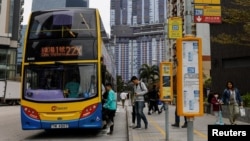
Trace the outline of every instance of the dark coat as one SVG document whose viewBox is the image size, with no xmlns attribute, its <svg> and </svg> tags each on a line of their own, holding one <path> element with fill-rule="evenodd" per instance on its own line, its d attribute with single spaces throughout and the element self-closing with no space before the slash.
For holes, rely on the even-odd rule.
<svg viewBox="0 0 250 141">
<path fill-rule="evenodd" d="M 225 89 L 222 96 L 222 100 L 224 104 L 228 105 L 230 100 L 230 90 L 229 89 Z M 237 88 L 233 89 L 235 90 L 236 97 L 235 95 L 236 99 L 236 101 L 238 104 L 239 106 L 241 104 L 242 100 L 239 90 Z"/>
<path fill-rule="evenodd" d="M 220 102 L 219 104 L 219 99 L 214 97 L 211 99 L 211 102 L 213 111 L 221 111 L 222 109 Z"/>
</svg>

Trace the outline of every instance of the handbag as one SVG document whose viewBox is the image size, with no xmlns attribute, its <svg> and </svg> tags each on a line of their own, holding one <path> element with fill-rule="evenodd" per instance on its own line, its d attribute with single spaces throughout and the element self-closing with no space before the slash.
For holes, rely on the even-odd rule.
<svg viewBox="0 0 250 141">
<path fill-rule="evenodd" d="M 245 115 L 246 117 L 245 108 L 241 108 L 239 109 L 240 111 L 240 116 L 244 117 Z"/>
</svg>

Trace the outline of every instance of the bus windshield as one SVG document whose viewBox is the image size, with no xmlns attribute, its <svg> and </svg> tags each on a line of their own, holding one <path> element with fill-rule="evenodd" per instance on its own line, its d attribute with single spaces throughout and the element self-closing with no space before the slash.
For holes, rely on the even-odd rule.
<svg viewBox="0 0 250 141">
<path fill-rule="evenodd" d="M 66 64 L 52 65 L 34 65 L 26 66 L 24 70 L 26 72 L 24 78 L 24 90 L 23 97 L 28 100 L 40 102 L 50 102 L 63 101 L 82 100 L 98 96 L 97 95 L 98 87 L 97 70 L 97 64 L 93 63 L 89 63 L 87 64 L 70 64 L 64 65 Z"/>
<path fill-rule="evenodd" d="M 84 38 L 88 37 L 91 38 L 96 37 L 96 20 L 94 14 L 95 16 L 95 11 L 92 9 L 86 9 L 82 10 L 64 10 L 52 11 L 34 12 L 32 16 L 31 17 L 31 23 L 29 29 L 30 33 L 29 34 L 28 39 L 46 39 L 71 38 L 79 38 L 84 37 Z"/>
</svg>

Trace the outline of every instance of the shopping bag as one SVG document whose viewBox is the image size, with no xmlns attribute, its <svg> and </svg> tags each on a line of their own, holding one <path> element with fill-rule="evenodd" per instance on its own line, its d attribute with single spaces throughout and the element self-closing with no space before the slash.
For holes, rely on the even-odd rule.
<svg viewBox="0 0 250 141">
<path fill-rule="evenodd" d="M 246 115 L 245 110 L 245 108 L 240 108 L 240 116 L 244 117 Z"/>
</svg>

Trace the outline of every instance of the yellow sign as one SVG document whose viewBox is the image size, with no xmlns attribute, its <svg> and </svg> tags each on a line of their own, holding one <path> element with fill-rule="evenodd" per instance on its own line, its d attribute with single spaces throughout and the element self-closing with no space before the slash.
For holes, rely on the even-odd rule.
<svg viewBox="0 0 250 141">
<path fill-rule="evenodd" d="M 182 33 L 183 35 L 182 30 L 182 18 L 178 17 L 172 17 L 168 19 L 169 23 L 168 30 L 169 28 L 168 32 L 169 34 L 169 38 L 174 38 L 172 39 L 178 38 L 182 38 Z"/>
<path fill-rule="evenodd" d="M 220 0 L 194 0 L 194 3 L 197 4 L 220 4 Z"/>
<path fill-rule="evenodd" d="M 170 62 L 161 62 L 160 65 L 160 99 L 163 101 L 172 101 L 173 97 L 172 84 L 173 86 L 172 73 L 172 63 Z"/>
<path fill-rule="evenodd" d="M 195 6 L 195 15 L 198 16 L 221 16 L 221 6 Z"/>
<path fill-rule="evenodd" d="M 181 116 L 202 116 L 203 114 L 203 82 L 202 77 L 203 79 L 202 72 L 202 45 L 201 38 L 197 38 L 192 36 L 190 37 L 179 38 L 176 40 L 177 50 L 178 50 L 177 55 L 178 64 L 177 69 L 177 87 L 178 85 L 177 94 L 177 106 L 178 104 L 177 114 Z"/>
</svg>

